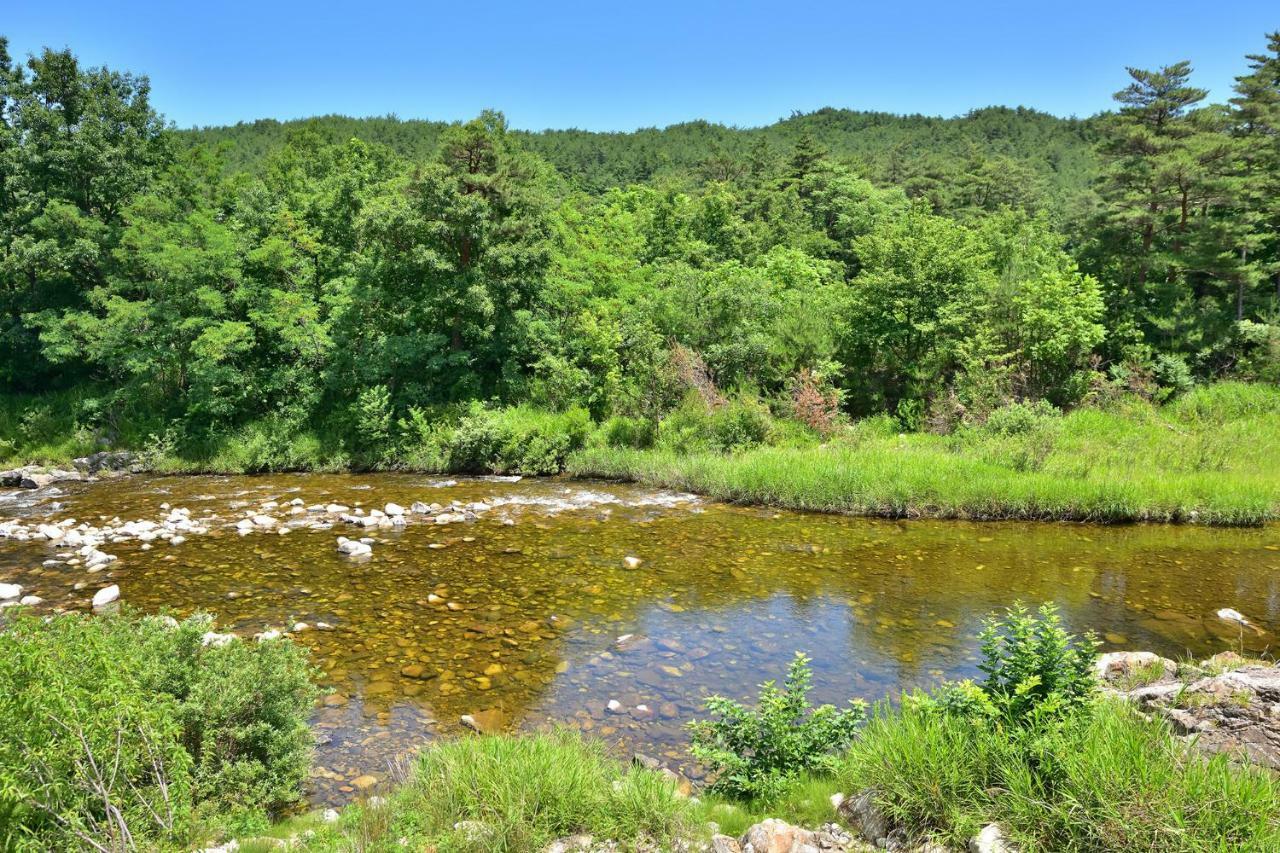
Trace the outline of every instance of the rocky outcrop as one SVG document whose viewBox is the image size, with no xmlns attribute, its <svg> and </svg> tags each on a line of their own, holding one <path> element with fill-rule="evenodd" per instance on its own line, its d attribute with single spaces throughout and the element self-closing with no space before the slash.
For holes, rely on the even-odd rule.
<svg viewBox="0 0 1280 853">
<path fill-rule="evenodd" d="M 1249 662 L 1231 652 L 1219 655 L 1195 665 L 1180 667 L 1149 653 L 1124 653 L 1132 665 L 1119 663 L 1114 655 L 1102 656 L 1113 659 L 1104 666 L 1100 658 L 1099 671 L 1107 690 L 1134 702 L 1143 712 L 1167 719 L 1178 733 L 1209 754 L 1223 754 L 1280 772 L 1280 666 L 1261 662 Z M 1152 664 L 1151 658 L 1161 662 L 1159 668 Z"/>
</svg>

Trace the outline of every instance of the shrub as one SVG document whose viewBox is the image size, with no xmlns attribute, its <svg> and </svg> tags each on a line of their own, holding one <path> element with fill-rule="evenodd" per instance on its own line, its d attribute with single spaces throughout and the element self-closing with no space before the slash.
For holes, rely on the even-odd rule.
<svg viewBox="0 0 1280 853">
<path fill-rule="evenodd" d="M 1019 725 L 1048 718 L 1065 716 L 1087 705 L 1097 692 L 1093 664 L 1099 642 L 1090 634 L 1080 639 L 1063 630 L 1055 605 L 1046 602 L 1034 616 L 1018 603 L 1008 609 L 1004 619 L 990 618 L 980 635 L 982 657 L 978 667 L 986 676 L 980 687 L 1005 719 Z"/>
<path fill-rule="evenodd" d="M 1024 435 L 1053 422 L 1060 414 L 1056 408 L 1044 400 L 1011 403 L 994 410 L 988 416 L 982 427 L 984 432 L 993 435 L 1007 436 Z"/>
<path fill-rule="evenodd" d="M 125 614 L 89 618 L 72 615 L 45 620 L 26 615 L 16 616 L 0 636 L 0 847 L 37 850 L 87 847 L 86 838 L 101 838 L 114 850 L 187 841 L 196 819 L 227 820 L 246 812 L 277 811 L 299 799 L 309 767 L 312 740 L 306 723 L 315 695 L 303 650 L 286 640 L 202 647 L 201 636 L 212 627 L 208 617 L 193 617 L 183 622 Z"/>
<path fill-rule="evenodd" d="M 597 431 L 597 441 L 605 446 L 615 448 L 647 449 L 653 445 L 656 435 L 655 424 L 648 419 L 622 416 L 613 416 L 603 423 Z"/>
<path fill-rule="evenodd" d="M 774 424 L 767 408 L 756 401 L 746 400 L 730 401 L 715 407 L 709 407 L 692 394 L 675 410 L 666 416 L 659 424 L 657 444 L 662 448 L 682 454 L 701 452 L 730 452 L 744 450 L 765 443 L 769 438 Z"/>
<path fill-rule="evenodd" d="M 691 753 L 716 773 L 712 788 L 715 792 L 767 801 L 779 796 L 793 779 L 803 772 L 834 768 L 836 753 L 848 746 L 865 716 L 865 704 L 856 701 L 843 711 L 829 704 L 811 708 L 807 698 L 812 676 L 808 658 L 798 653 L 789 667 L 786 680 L 780 689 L 772 680 L 761 685 L 756 711 L 750 710 L 734 700 L 719 696 L 708 697 L 704 706 L 714 717 L 689 724 L 692 740 Z"/>
<path fill-rule="evenodd" d="M 646 838 L 660 849 L 672 849 L 671 840 L 689 830 L 689 805 L 674 795 L 673 783 L 658 773 L 637 767 L 624 767 L 608 756 L 602 743 L 565 731 L 519 736 L 496 735 L 465 738 L 434 744 L 417 758 L 406 781 L 392 795 L 381 815 L 372 810 L 361 816 L 356 832 L 371 841 L 407 838 L 413 850 L 433 845 L 444 851 L 539 851 L 554 839 L 583 832 L 619 842 L 629 849 Z"/>
</svg>

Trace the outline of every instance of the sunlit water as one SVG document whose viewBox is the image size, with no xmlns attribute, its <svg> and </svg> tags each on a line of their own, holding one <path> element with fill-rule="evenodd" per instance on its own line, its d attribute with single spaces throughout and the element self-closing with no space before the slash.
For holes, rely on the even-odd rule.
<svg viewBox="0 0 1280 853">
<path fill-rule="evenodd" d="M 403 475 L 284 475 L 255 477 L 132 478 L 0 497 L 0 518 L 90 521 L 162 518 L 162 503 L 213 518 L 209 533 L 145 550 L 135 541 L 102 546 L 119 559 L 94 575 L 81 566 L 42 565 L 54 552 L 48 543 L 0 540 L 0 582 L 15 582 L 46 600 L 43 609 L 86 609 L 93 590 L 117 582 L 123 602 L 146 611 L 214 612 L 222 627 L 244 635 L 301 622 L 334 626 L 300 632 L 332 692 L 313 715 L 319 741 L 312 800 L 335 804 L 356 795 L 352 780 L 367 773 L 383 779 L 396 756 L 461 730 L 460 715 L 497 710 L 489 718 L 515 730 L 565 722 L 626 749 L 646 751 L 698 777 L 686 754 L 683 728 L 709 692 L 748 698 L 762 680 L 781 676 L 795 650 L 813 657 L 816 700 L 870 699 L 974 672 L 975 635 L 986 613 L 1015 601 L 1057 601 L 1072 629 L 1097 631 L 1111 648 L 1150 649 L 1170 656 L 1203 655 L 1230 648 L 1267 653 L 1280 620 L 1280 528 L 1218 530 L 1196 527 L 884 521 L 741 508 L 633 486 L 554 480 L 509 482 Z M 380 508 L 386 503 L 485 501 L 494 507 L 474 521 L 364 533 L 339 523 L 329 530 L 237 534 L 234 523 L 264 502 L 294 500 Z M 360 562 L 336 553 L 336 536 L 374 535 L 373 556 Z M 1214 616 L 1221 606 L 1239 609 L 1267 633 L 1245 631 Z"/>
</svg>

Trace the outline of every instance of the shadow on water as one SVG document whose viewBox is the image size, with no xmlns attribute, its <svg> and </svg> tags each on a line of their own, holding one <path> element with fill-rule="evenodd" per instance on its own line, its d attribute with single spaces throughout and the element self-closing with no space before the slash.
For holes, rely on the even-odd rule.
<svg viewBox="0 0 1280 853">
<path fill-rule="evenodd" d="M 1111 648 L 1146 648 L 1171 656 L 1204 655 L 1229 648 L 1265 653 L 1280 622 L 1280 530 L 870 520 L 732 507 L 625 485 L 543 480 L 514 483 L 404 475 L 283 475 L 256 477 L 136 478 L 17 497 L 0 506 L 0 515 L 90 521 L 161 518 L 163 504 L 190 508 L 193 517 L 216 516 L 209 532 L 177 545 L 122 542 L 102 546 L 120 559 L 91 577 L 80 566 L 42 565 L 51 551 L 45 543 L 0 541 L 0 577 L 43 597 L 47 608 L 85 609 L 93 588 L 118 582 L 124 602 L 147 611 L 214 612 L 223 626 L 243 634 L 305 622 L 333 627 L 299 632 L 331 691 L 314 715 L 319 744 L 313 800 L 343 802 L 360 774 L 383 776 L 394 757 L 459 729 L 459 715 L 487 712 L 486 722 L 517 728 L 563 723 L 687 766 L 683 728 L 709 692 L 747 698 L 761 680 L 779 677 L 796 649 L 814 658 L 816 699 L 872 698 L 974 672 L 975 635 L 985 615 L 1016 600 L 1057 602 L 1073 630 L 1096 630 Z M 293 500 L 374 508 L 391 501 L 486 501 L 494 507 L 472 522 L 377 531 L 371 559 L 355 562 L 335 552 L 335 537 L 350 528 L 238 535 L 233 523 L 265 502 Z M 1213 615 L 1219 607 L 1235 607 L 1268 631 L 1244 634 Z"/>
</svg>

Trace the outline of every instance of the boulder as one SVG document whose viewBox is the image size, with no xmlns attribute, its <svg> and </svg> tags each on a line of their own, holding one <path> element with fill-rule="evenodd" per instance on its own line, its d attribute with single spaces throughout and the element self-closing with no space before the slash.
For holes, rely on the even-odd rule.
<svg viewBox="0 0 1280 853">
<path fill-rule="evenodd" d="M 21 479 L 19 484 L 21 488 L 28 489 L 36 489 L 43 488 L 54 482 L 54 478 L 50 475 L 46 473 L 29 472 L 24 474 Z"/>
</svg>

